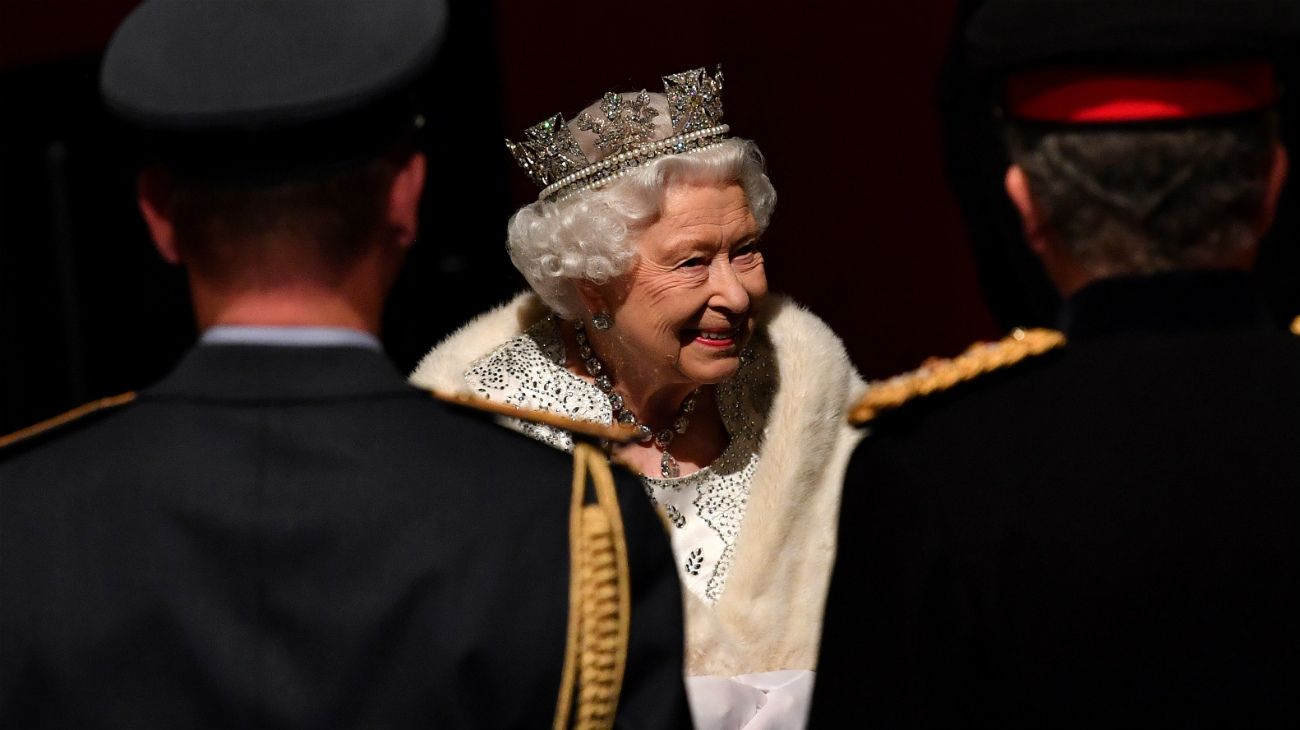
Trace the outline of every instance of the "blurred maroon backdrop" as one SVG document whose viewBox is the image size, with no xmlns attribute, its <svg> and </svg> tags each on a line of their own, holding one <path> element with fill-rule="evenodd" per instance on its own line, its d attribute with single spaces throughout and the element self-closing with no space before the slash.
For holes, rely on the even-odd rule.
<svg viewBox="0 0 1300 730">
<path fill-rule="evenodd" d="M 918 0 L 908 3 L 767 3 L 724 0 L 674 7 L 579 0 L 562 4 L 497 0 L 496 9 L 505 127 L 513 135 L 557 111 L 570 117 L 606 90 L 659 89 L 661 75 L 694 67 L 722 65 L 726 77 L 725 112 L 734 134 L 754 139 L 765 153 L 780 202 L 766 244 L 770 284 L 820 314 L 845 340 L 856 363 L 871 378 L 910 368 L 930 354 L 954 354 L 975 338 L 989 338 L 998 333 L 982 302 L 957 207 L 944 176 L 935 86 L 957 4 L 956 0 Z M 515 174 L 512 189 L 516 202 L 524 202 L 530 192 L 522 175 Z"/>
<path fill-rule="evenodd" d="M 946 180 L 936 85 L 959 0 L 938 0 L 847 6 L 720 0 L 680 8 L 584 0 L 541 4 L 530 0 L 451 0 L 452 36 L 441 62 L 434 180 L 426 206 L 426 231 L 390 307 L 384 342 L 403 368 L 457 323 L 523 285 L 503 254 L 504 224 L 510 212 L 536 195 L 499 142 L 556 112 L 571 116 L 606 90 L 658 89 L 661 75 L 699 66 L 724 67 L 726 116 L 735 134 L 754 139 L 765 153 L 780 199 L 766 246 L 771 284 L 821 315 L 843 337 L 862 372 L 873 379 L 913 367 L 927 356 L 955 354 L 971 341 L 1000 334 L 983 302 L 958 208 Z M 166 371 L 193 337 L 179 276 L 156 263 L 133 210 L 130 171 L 114 157 L 114 140 L 93 92 L 98 53 L 136 0 L 3 0 L 0 4 L 0 89 L 7 112 L 0 116 L 0 310 L 0 370 L 0 431 L 50 415 L 86 399 L 143 386 Z"/>
</svg>

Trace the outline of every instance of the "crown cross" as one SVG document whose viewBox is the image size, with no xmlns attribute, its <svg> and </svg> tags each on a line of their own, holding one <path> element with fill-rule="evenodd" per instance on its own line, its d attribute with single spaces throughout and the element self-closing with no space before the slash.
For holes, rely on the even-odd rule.
<svg viewBox="0 0 1300 730">
<path fill-rule="evenodd" d="M 713 127 L 719 124 L 723 114 L 722 101 L 723 75 L 720 66 L 715 75 L 710 77 L 703 67 L 663 77 L 664 87 L 667 98 L 674 134 L 681 134 Z"/>
<path fill-rule="evenodd" d="M 605 93 L 600 106 L 605 121 L 601 121 L 584 112 L 574 123 L 579 130 L 590 131 L 597 135 L 596 148 L 607 155 L 625 152 L 652 139 L 655 131 L 654 120 L 660 115 L 651 105 L 650 95 L 643 89 L 636 97 L 629 99 L 613 92 Z"/>
<path fill-rule="evenodd" d="M 506 145 L 518 163 L 535 184 L 544 187 L 574 170 L 586 166 L 589 162 L 559 113 L 525 131 L 525 142 L 517 143 L 506 140 Z"/>
</svg>

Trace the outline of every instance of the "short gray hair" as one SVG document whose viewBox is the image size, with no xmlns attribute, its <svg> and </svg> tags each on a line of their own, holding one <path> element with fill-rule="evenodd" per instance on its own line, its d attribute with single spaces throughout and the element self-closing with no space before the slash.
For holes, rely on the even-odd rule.
<svg viewBox="0 0 1300 730">
<path fill-rule="evenodd" d="M 776 204 L 776 193 L 766 174 L 763 157 L 754 143 L 737 137 L 708 148 L 689 153 L 662 156 L 596 190 L 586 190 L 560 202 L 537 201 L 518 210 L 508 223 L 508 250 L 512 261 L 546 305 L 569 320 L 579 317 L 582 308 L 575 285 L 579 278 L 601 284 L 625 273 L 635 259 L 634 237 L 655 221 L 660 213 L 665 192 L 672 183 L 717 184 L 740 184 L 760 233 L 766 229 Z"/>
<path fill-rule="evenodd" d="M 1255 244 L 1254 223 L 1267 194 L 1267 181 L 1277 136 L 1277 119 L 1272 113 L 1225 121 L 1150 128 L 1046 128 L 1014 123 L 1007 127 L 1007 139 L 1012 158 L 1026 173 L 1032 198 L 1045 214 L 1047 227 L 1058 236 L 1082 265 L 1095 275 L 1141 274 L 1199 265 L 1213 265 Z"/>
</svg>

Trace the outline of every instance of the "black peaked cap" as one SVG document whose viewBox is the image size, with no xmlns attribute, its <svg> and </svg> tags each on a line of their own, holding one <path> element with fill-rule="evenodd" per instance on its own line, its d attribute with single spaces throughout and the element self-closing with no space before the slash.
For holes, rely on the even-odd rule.
<svg viewBox="0 0 1300 730">
<path fill-rule="evenodd" d="M 447 20 L 444 0 L 146 0 L 121 24 L 107 47 L 99 84 L 107 109 L 148 138 L 150 147 L 168 162 L 223 176 L 286 176 L 371 154 L 414 128 L 416 109 L 409 93 L 436 56 Z"/>
<path fill-rule="evenodd" d="M 1170 63 L 1227 58 L 1253 58 L 1289 61 L 1300 38 L 1300 2 L 1293 0 L 987 0 L 971 19 L 966 31 L 967 56 L 974 70 L 996 76 L 1019 68 L 1074 63 L 1089 64 Z"/>
</svg>

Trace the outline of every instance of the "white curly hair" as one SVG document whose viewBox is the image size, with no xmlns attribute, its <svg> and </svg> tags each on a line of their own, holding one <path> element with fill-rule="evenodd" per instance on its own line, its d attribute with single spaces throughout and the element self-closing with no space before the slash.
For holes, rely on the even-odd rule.
<svg viewBox="0 0 1300 730">
<path fill-rule="evenodd" d="M 690 153 L 665 155 L 623 175 L 599 189 L 583 191 L 558 202 L 539 200 L 518 210 L 508 223 L 508 250 L 512 261 L 544 303 L 564 319 L 578 319 L 584 314 L 575 283 L 582 278 L 600 285 L 627 272 L 636 256 L 636 236 L 658 218 L 666 191 L 672 183 L 703 184 L 740 184 L 761 234 L 767 227 L 776 203 L 776 193 L 765 172 L 763 156 L 753 141 L 735 138 Z"/>
</svg>

